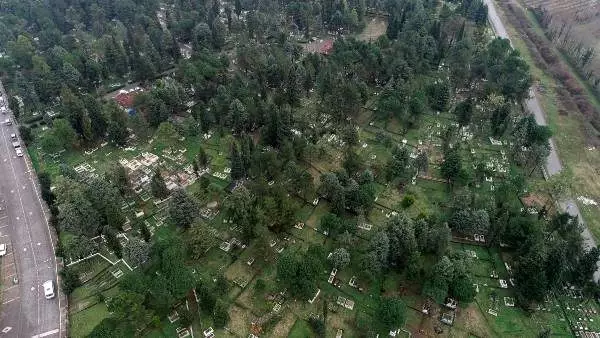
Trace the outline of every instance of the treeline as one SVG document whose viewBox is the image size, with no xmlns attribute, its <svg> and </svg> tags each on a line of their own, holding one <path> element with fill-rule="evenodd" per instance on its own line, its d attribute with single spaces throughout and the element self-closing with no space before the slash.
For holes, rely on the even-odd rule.
<svg viewBox="0 0 600 338">
<path fill-rule="evenodd" d="M 544 30 L 545 34 L 569 59 L 572 64 L 577 70 L 590 84 L 594 88 L 598 94 L 600 83 L 600 78 L 594 71 L 591 65 L 596 53 L 595 48 L 586 45 L 581 39 L 577 39 L 572 33 L 573 27 L 573 23 L 560 20 L 557 23 L 553 15 L 545 8 L 536 8 L 533 12 L 537 20 Z"/>
<path fill-rule="evenodd" d="M 600 126 L 600 112 L 590 103 L 584 88 L 581 87 L 571 73 L 568 67 L 561 61 L 560 57 L 550 44 L 531 27 L 529 20 L 522 10 L 508 3 L 507 8 L 514 15 L 508 16 L 509 21 L 516 27 L 523 31 L 528 32 L 524 40 L 533 56 L 532 59 L 540 69 L 547 69 L 550 74 L 563 86 L 556 87 L 556 94 L 562 106 L 561 113 L 567 114 L 579 111 L 586 120 L 583 124 L 583 131 L 587 138 L 588 142 L 595 142 Z"/>
</svg>

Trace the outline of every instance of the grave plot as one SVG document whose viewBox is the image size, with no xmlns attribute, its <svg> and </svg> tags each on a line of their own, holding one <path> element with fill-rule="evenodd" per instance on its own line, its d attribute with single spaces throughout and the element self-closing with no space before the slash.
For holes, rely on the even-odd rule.
<svg viewBox="0 0 600 338">
<path fill-rule="evenodd" d="M 480 337 L 490 337 L 497 336 L 497 334 L 493 332 L 486 322 L 486 319 L 479 309 L 477 304 L 473 302 L 468 307 L 460 309 L 460 313 L 456 317 L 452 327 L 449 331 L 451 336 L 468 336 L 469 333 Z"/>
<path fill-rule="evenodd" d="M 289 241 L 293 244 L 297 241 L 305 242 L 306 243 L 323 244 L 327 238 L 322 231 L 319 231 L 318 228 L 314 228 L 306 225 L 306 223 L 302 222 L 297 222 L 293 228 L 289 230 L 290 234 Z M 320 223 L 320 219 L 318 224 L 317 222 L 317 227 Z"/>
<path fill-rule="evenodd" d="M 318 229 L 320 225 L 320 221 L 323 216 L 330 212 L 329 203 L 323 199 L 319 199 L 318 203 L 314 209 L 310 216 L 305 222 L 305 228 L 308 227 L 314 229 Z"/>
<path fill-rule="evenodd" d="M 347 309 L 341 309 L 340 306 L 330 301 L 328 304 L 328 309 L 326 323 L 327 333 L 331 334 L 330 337 L 335 337 L 339 330 L 343 331 L 342 332 L 342 336 L 352 336 L 353 333 L 356 333 L 355 322 L 358 310 L 356 306 L 354 311 L 343 311 Z M 322 315 L 322 311 L 319 312 L 317 307 L 316 312 Z M 322 304 L 320 307 L 322 308 Z"/>
<path fill-rule="evenodd" d="M 247 261 L 240 258 L 230 265 L 227 269 L 224 274 L 225 276 L 230 282 L 233 287 L 232 289 L 236 289 L 231 291 L 231 299 L 235 299 L 248 285 L 252 280 L 256 273 L 247 263 Z"/>
<path fill-rule="evenodd" d="M 574 332 L 579 333 L 583 338 L 587 335 L 596 333 L 600 335 L 600 309 L 597 304 L 597 303 L 590 299 L 584 298 L 581 289 L 574 287 L 565 287 L 557 294 L 570 325 Z"/>
<path fill-rule="evenodd" d="M 503 289 L 487 286 L 489 287 L 480 287 L 480 291 L 476 296 L 477 303 L 486 318 L 491 330 L 502 336 L 517 333 L 526 336 L 535 336 L 547 327 L 551 323 L 560 323 L 564 321 L 560 307 L 553 307 L 549 310 L 544 312 L 537 311 L 534 315 L 529 316 L 520 308 L 514 304 L 515 297 L 512 290 Z M 564 325 L 555 325 L 556 329 L 562 327 L 561 331 L 564 332 Z"/>
<path fill-rule="evenodd" d="M 538 305 L 536 311 L 531 314 L 531 320 L 541 326 L 547 327 L 551 329 L 553 335 L 560 336 L 571 336 L 572 332 L 561 308 L 560 303 L 554 295 L 549 294 L 545 298 L 544 302 Z"/>
<path fill-rule="evenodd" d="M 262 274 L 256 276 L 246 287 L 236 299 L 235 302 L 240 304 L 258 314 L 267 312 L 271 310 L 275 304 L 275 301 L 280 291 L 275 280 L 276 269 L 271 268 L 262 272 Z"/>
<path fill-rule="evenodd" d="M 69 266 L 70 269 L 79 276 L 80 281 L 84 284 L 106 269 L 112 265 L 104 259 L 98 256 L 91 258 Z"/>
<path fill-rule="evenodd" d="M 372 166 L 379 163 L 384 164 L 388 162 L 391 157 L 391 149 L 392 143 L 387 146 L 383 143 L 386 141 L 379 139 L 380 135 L 369 133 L 371 132 L 361 132 L 361 141 L 357 150 L 358 153 L 364 161 Z"/>
<path fill-rule="evenodd" d="M 209 276 L 213 278 L 225 272 L 232 261 L 232 257 L 227 253 L 223 251 L 217 247 L 212 247 L 203 258 L 200 259 L 196 265 L 197 266 L 196 270 L 203 275 Z"/>
<path fill-rule="evenodd" d="M 430 206 L 438 208 L 440 206 L 447 203 L 447 199 L 449 195 L 448 187 L 446 183 L 438 180 L 432 180 L 417 178 L 416 184 L 411 187 L 411 190 L 417 198 L 423 199 L 428 201 Z"/>
<path fill-rule="evenodd" d="M 250 324 L 253 317 L 252 313 L 248 309 L 244 309 L 234 304 L 230 307 L 228 312 L 230 319 L 227 326 L 231 331 L 231 333 L 239 337 L 247 337 L 250 332 Z"/>
<path fill-rule="evenodd" d="M 76 309 L 78 307 L 75 304 L 86 301 L 88 298 L 92 297 L 101 292 L 111 289 L 116 286 L 119 280 L 113 273 L 121 269 L 111 266 L 98 273 L 95 277 L 91 279 L 83 285 L 75 290 L 71 295 L 71 300 L 72 308 Z M 93 303 L 97 302 L 94 298 Z"/>
<path fill-rule="evenodd" d="M 387 219 L 391 216 L 391 212 L 395 210 L 399 210 L 402 199 L 405 195 L 405 193 L 400 192 L 397 186 L 390 184 L 383 189 L 377 196 L 377 200 L 374 208 L 378 208 L 383 209 Z"/>
</svg>

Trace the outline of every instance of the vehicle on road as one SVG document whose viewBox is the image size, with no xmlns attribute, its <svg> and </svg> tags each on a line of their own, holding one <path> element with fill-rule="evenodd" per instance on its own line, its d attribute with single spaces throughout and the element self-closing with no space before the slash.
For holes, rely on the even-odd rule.
<svg viewBox="0 0 600 338">
<path fill-rule="evenodd" d="M 49 280 L 43 283 L 44 293 L 46 299 L 51 299 L 55 297 L 54 288 L 54 282 L 51 280 Z"/>
<path fill-rule="evenodd" d="M 5 120 L 5 125 L 9 126 L 12 125 L 12 121 L 9 119 L 11 118 Z"/>
<path fill-rule="evenodd" d="M 20 147 L 20 143 L 18 141 L 14 141 L 13 143 L 12 141 L 12 144 L 14 148 L 18 148 Z"/>
<path fill-rule="evenodd" d="M 7 247 L 5 243 L 1 243 L 0 246 L 0 257 L 3 256 L 5 256 L 7 252 Z"/>
<path fill-rule="evenodd" d="M 18 157 L 22 157 L 23 156 L 23 152 L 21 148 L 19 147 L 20 148 L 16 148 L 16 154 Z"/>
<path fill-rule="evenodd" d="M 13 141 L 17 141 L 18 139 L 15 133 L 12 133 L 11 136 L 11 140 Z"/>
</svg>

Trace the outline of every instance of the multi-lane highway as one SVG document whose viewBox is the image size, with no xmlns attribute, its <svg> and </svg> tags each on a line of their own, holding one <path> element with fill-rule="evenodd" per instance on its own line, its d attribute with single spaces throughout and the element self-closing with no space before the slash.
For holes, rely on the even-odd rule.
<svg viewBox="0 0 600 338">
<path fill-rule="evenodd" d="M 0 243 L 7 243 L 7 254 L 1 258 L 1 280 L 0 337 L 53 337 L 66 336 L 64 312 L 66 301 L 57 284 L 57 267 L 54 251 L 53 236 L 48 224 L 48 215 L 43 202 L 40 197 L 36 176 L 27 153 L 23 147 L 24 156 L 18 157 L 11 139 L 11 134 L 18 134 L 18 127 L 10 111 L 0 113 Z M 56 298 L 46 299 L 42 285 L 46 280 L 53 280 L 56 286 L 55 290 Z M 0 106 L 6 106 L 7 96 L 0 82 L 0 92 L 3 98 Z M 12 125 L 8 125 L 4 122 L 9 118 L 13 121 Z M 22 148 L 24 143 L 19 139 Z"/>
<path fill-rule="evenodd" d="M 578 206 L 572 198 L 570 198 L 564 201 L 560 201 L 560 206 L 572 216 L 577 216 L 583 229 L 582 233 L 582 237 L 584 241 L 583 245 L 587 249 L 592 247 L 596 247 L 596 241 L 582 219 Z M 496 10 L 495 5 L 493 0 L 483 0 L 488 7 L 488 18 L 497 36 L 511 40 Z M 534 115 L 536 122 L 540 125 L 547 125 L 545 114 L 540 105 L 534 89 L 530 89 L 530 96 L 525 103 L 527 110 Z M 544 167 L 545 171 L 545 176 L 549 177 L 558 173 L 563 169 L 556 149 L 554 140 L 552 138 L 550 141 L 551 150 Z M 598 268 L 594 274 L 594 281 L 600 281 L 600 260 L 597 264 Z"/>
</svg>

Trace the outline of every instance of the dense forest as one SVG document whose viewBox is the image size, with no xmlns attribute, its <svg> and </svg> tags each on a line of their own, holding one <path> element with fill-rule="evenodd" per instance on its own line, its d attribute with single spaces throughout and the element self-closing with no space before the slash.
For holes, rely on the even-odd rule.
<svg viewBox="0 0 600 338">
<path fill-rule="evenodd" d="M 293 299 L 311 299 L 326 268 L 345 269 L 351 260 L 360 266 L 360 280 L 373 282 L 395 272 L 422 285 L 421 295 L 442 304 L 448 295 L 466 304 L 474 300 L 475 294 L 468 256 L 449 247 L 452 235 L 485 234 L 487 247 L 510 247 L 518 305 L 530 309 L 551 291 L 569 283 L 588 288 L 599 254 L 597 250 L 583 250 L 578 220 L 555 211 L 550 202 L 534 215 L 523 208 L 518 198 L 532 188 L 529 177 L 537 175 L 550 150 L 550 131 L 522 112 L 520 105 L 533 82 L 527 65 L 505 39 L 491 38 L 487 25 L 487 9 L 481 0 L 443 1 L 431 0 L 344 0 L 300 1 L 236 0 L 232 2 L 200 0 L 69 0 L 35 1 L 7 0 L 0 3 L 0 71 L 25 142 L 48 154 L 84 152 L 106 142 L 120 149 L 158 137 L 177 143 L 180 137 L 198 139 L 208 135 L 233 136 L 225 157 L 235 189 L 219 195 L 218 188 L 200 172 L 218 160 L 201 147 L 191 163 L 198 178 L 201 193 L 167 189 L 159 169 L 151 175 L 150 190 L 156 200 L 168 199 L 169 222 L 177 228 L 169 237 L 155 240 L 143 222 L 132 220 L 139 235 L 125 247 L 117 239 L 127 218 L 120 205 L 133 194 L 126 169 L 117 162 L 95 179 L 84 178 L 63 162 L 58 172 L 37 168 L 43 195 L 52 212 L 52 223 L 62 239 L 58 255 L 80 259 L 95 250 L 92 239 L 101 234 L 115 255 L 126 258 L 137 267 L 118 284 L 122 292 L 107 303 L 112 314 L 93 330 L 92 337 L 125 337 L 160 326 L 159 321 L 194 287 L 204 312 L 211 314 L 216 328 L 226 326 L 228 282 L 220 275 L 215 282 L 198 281 L 188 263 L 200 259 L 215 242 L 198 212 L 213 195 L 222 197 L 221 212 L 242 230 L 241 243 L 255 246 L 268 258 L 267 234 L 286 234 L 296 223 L 301 204 L 324 199 L 330 208 L 318 225 L 337 246 L 330 256 L 321 245 L 312 245 L 305 250 L 283 252 L 275 262 L 277 282 Z M 390 159 L 371 161 L 362 156 L 358 122 L 366 104 L 373 103 L 373 120 L 397 123 L 403 134 L 420 128 L 426 116 L 449 113 L 455 120 L 439 136 L 442 159 L 434 162 L 426 150 L 413 154 L 410 148 L 384 132 L 376 135 Z M 377 205 L 377 185 L 405 191 L 420 173 L 427 173 L 434 166 L 447 186 L 448 199 L 425 212 L 414 215 L 401 211 L 382 223 L 367 241 L 357 233 Z M 478 139 L 505 139 L 510 166 L 491 192 L 475 189 L 493 173 L 484 163 L 467 161 L 462 137 L 467 129 Z M 358 323 L 365 336 L 403 326 L 405 306 L 398 297 L 383 297 L 374 310 L 374 323 Z M 361 41 L 352 36 L 365 28 L 368 12 L 387 17 L 387 32 L 373 41 Z M 129 84 L 147 88 L 132 101 L 133 115 L 104 95 Z M 322 34 L 336 37 L 331 53 L 306 53 L 302 46 Z M 558 197 L 568 184 L 563 176 L 541 184 L 535 188 Z M 336 169 L 314 175 L 308 170 L 315 158 L 338 162 Z M 336 134 L 341 158 L 329 159 L 323 139 Z M 64 291 L 71 292 L 81 283 L 67 268 L 62 273 Z M 409 209 L 415 198 L 407 194 L 398 209 Z"/>
</svg>

